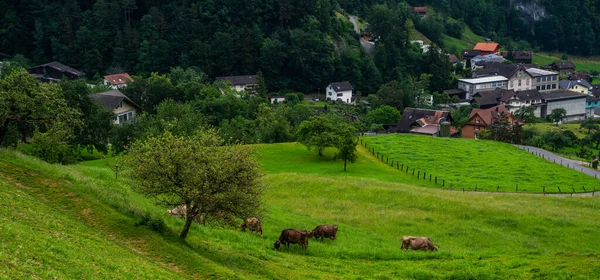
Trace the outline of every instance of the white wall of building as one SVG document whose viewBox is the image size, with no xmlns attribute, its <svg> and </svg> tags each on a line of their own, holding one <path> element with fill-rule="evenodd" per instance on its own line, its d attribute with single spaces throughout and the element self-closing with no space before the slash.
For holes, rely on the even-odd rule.
<svg viewBox="0 0 600 280">
<path fill-rule="evenodd" d="M 335 101 L 340 100 L 348 104 L 352 102 L 352 90 L 344 91 L 337 92 L 330 86 L 329 85 L 326 89 L 326 99 Z"/>
</svg>

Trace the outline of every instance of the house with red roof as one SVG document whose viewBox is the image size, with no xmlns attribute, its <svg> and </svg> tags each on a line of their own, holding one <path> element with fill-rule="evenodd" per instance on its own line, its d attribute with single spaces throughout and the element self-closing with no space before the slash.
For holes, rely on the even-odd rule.
<svg viewBox="0 0 600 280">
<path fill-rule="evenodd" d="M 500 50 L 500 46 L 498 43 L 488 42 L 481 42 L 477 43 L 473 49 L 473 50 L 478 51 L 480 51 L 480 55 L 498 54 Z"/>
<path fill-rule="evenodd" d="M 469 117 L 469 121 L 464 125 L 462 129 L 462 138 L 473 138 L 477 139 L 479 133 L 488 129 L 498 120 L 502 117 L 506 117 L 510 123 L 514 123 L 514 117 L 504 105 L 501 104 L 487 109 L 474 108 L 471 113 Z"/>
<path fill-rule="evenodd" d="M 126 87 L 128 82 L 133 82 L 133 80 L 128 73 L 122 73 L 118 74 L 115 74 L 104 76 L 104 85 L 109 86 L 113 89 L 117 89 L 121 88 Z"/>
</svg>

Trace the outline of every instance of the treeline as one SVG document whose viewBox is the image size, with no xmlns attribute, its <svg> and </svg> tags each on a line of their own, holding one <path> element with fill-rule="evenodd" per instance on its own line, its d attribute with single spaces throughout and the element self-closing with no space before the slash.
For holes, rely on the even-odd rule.
<svg viewBox="0 0 600 280">
<path fill-rule="evenodd" d="M 195 1 L 108 0 L 88 1 L 67 0 L 55 1 L 30 0 L 26 1 L 5 1 L 0 4 L 0 52 L 11 54 L 22 54 L 36 64 L 56 60 L 85 72 L 88 78 L 99 78 L 103 75 L 124 71 L 147 77 L 153 72 L 166 73 L 173 67 L 195 67 L 212 79 L 217 76 L 254 74 L 261 70 L 264 74 L 269 89 L 273 91 L 288 89 L 304 92 L 324 92 L 324 86 L 333 81 L 349 80 L 358 92 L 364 95 L 376 92 L 382 83 L 431 72 L 432 65 L 418 49 L 412 49 L 407 40 L 407 35 L 412 26 L 405 21 L 408 17 L 405 5 L 393 2 L 375 5 L 369 2 L 357 4 L 368 19 L 388 25 L 378 30 L 385 43 L 378 45 L 371 57 L 362 48 L 344 9 L 344 1 L 322 0 L 217 1 L 213 0 Z M 432 83 L 432 90 L 442 90 L 443 86 Z M 445 68 L 446 60 L 435 62 Z M 443 84 L 450 84 L 452 80 L 446 80 Z"/>
</svg>

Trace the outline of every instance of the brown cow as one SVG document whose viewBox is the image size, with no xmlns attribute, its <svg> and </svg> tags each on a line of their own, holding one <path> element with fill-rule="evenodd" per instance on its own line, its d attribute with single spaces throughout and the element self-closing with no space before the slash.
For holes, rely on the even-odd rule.
<svg viewBox="0 0 600 280">
<path fill-rule="evenodd" d="M 181 205 L 171 210 L 167 210 L 167 214 L 168 213 L 174 216 L 185 218 L 186 216 L 187 211 L 186 210 L 186 205 Z M 196 216 L 194 219 L 194 221 L 200 224 L 202 223 L 202 219 L 201 216 Z"/>
<path fill-rule="evenodd" d="M 410 249 L 414 250 L 437 251 L 438 251 L 438 247 L 434 245 L 428 237 L 403 236 L 402 239 L 402 244 L 401 249 L 405 250 Z"/>
<path fill-rule="evenodd" d="M 240 228 L 243 232 L 247 229 L 252 232 L 260 233 L 261 237 L 263 233 L 262 230 L 262 222 L 259 218 L 253 217 L 246 217 L 240 227 Z"/>
<path fill-rule="evenodd" d="M 289 248 L 290 244 L 299 244 L 302 248 L 306 250 L 308 246 L 308 238 L 313 234 L 309 231 L 303 230 L 290 229 L 286 229 L 281 232 L 280 237 L 276 240 L 274 246 L 274 250 L 278 250 L 280 248 L 281 244 L 285 245 Z"/>
<path fill-rule="evenodd" d="M 321 238 L 321 242 L 325 237 L 335 240 L 337 231 L 338 229 L 337 225 L 320 225 L 313 229 L 312 232 L 312 236 L 316 239 Z"/>
</svg>

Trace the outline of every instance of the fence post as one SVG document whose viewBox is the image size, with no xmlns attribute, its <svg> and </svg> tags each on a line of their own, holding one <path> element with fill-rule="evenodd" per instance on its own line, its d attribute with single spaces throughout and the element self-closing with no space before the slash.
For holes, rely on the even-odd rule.
<svg viewBox="0 0 600 280">
<path fill-rule="evenodd" d="M 415 168 L 413 168 L 412 172 L 412 176 L 414 176 Z"/>
<path fill-rule="evenodd" d="M 575 190 L 573 186 L 572 189 L 573 193 L 575 193 Z"/>
<path fill-rule="evenodd" d="M 516 184 L 516 191 L 518 194 L 518 184 Z"/>
<path fill-rule="evenodd" d="M 562 192 L 559 186 L 557 186 L 557 187 L 559 191 L 559 193 L 563 193 Z"/>
<path fill-rule="evenodd" d="M 361 138 L 360 140 L 361 146 L 363 143 L 362 139 Z"/>
<path fill-rule="evenodd" d="M 545 196 L 546 195 L 546 191 L 545 190 L 546 186 L 543 186 L 543 195 Z"/>
<path fill-rule="evenodd" d="M 464 190 L 466 189 L 462 188 L 463 193 L 466 191 Z"/>
<path fill-rule="evenodd" d="M 497 192 L 499 192 L 499 188 L 500 188 L 498 184 L 497 188 Z"/>
<path fill-rule="evenodd" d="M 417 177 L 418 180 L 420 177 L 420 170 L 418 170 Z"/>
<path fill-rule="evenodd" d="M 586 191 L 586 190 L 584 186 L 582 186 L 582 187 L 584 191 L 585 193 Z"/>
<path fill-rule="evenodd" d="M 436 186 L 438 182 L 438 179 L 436 175 L 435 177 L 435 182 Z"/>
<path fill-rule="evenodd" d="M 442 186 L 443 188 L 445 185 L 445 179 L 443 179 Z"/>
<path fill-rule="evenodd" d="M 401 165 L 401 170 L 403 170 L 404 164 Z"/>
<path fill-rule="evenodd" d="M 426 172 L 424 170 L 424 178 L 423 178 L 425 181 L 426 177 Z"/>
<path fill-rule="evenodd" d="M 408 173 L 409 167 L 408 164 L 405 172 L 406 172 L 407 175 Z"/>
<path fill-rule="evenodd" d="M 394 160 L 393 159 L 391 165 L 393 168 L 394 164 Z"/>
<path fill-rule="evenodd" d="M 430 174 L 429 178 L 429 182 L 433 181 L 432 180 L 432 175 Z"/>
<path fill-rule="evenodd" d="M 476 182 L 475 191 L 477 191 L 477 188 L 478 186 Z"/>
</svg>

